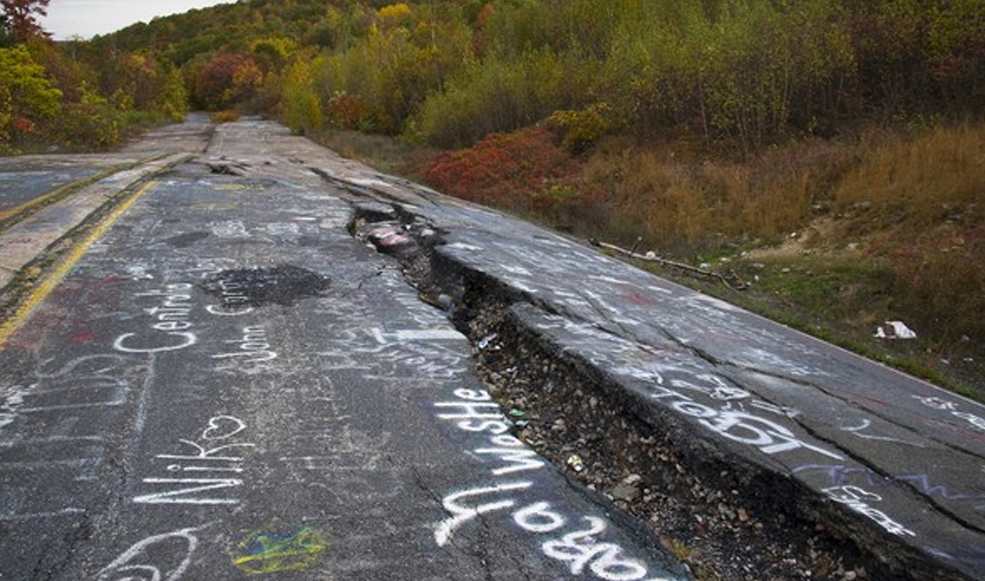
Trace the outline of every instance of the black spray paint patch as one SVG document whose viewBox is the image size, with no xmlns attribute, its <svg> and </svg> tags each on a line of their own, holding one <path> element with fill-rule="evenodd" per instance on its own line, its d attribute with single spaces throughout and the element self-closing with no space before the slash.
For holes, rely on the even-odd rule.
<svg viewBox="0 0 985 581">
<path fill-rule="evenodd" d="M 200 285 L 205 291 L 222 299 L 224 307 L 259 307 L 275 304 L 286 306 L 293 306 L 295 302 L 303 298 L 319 296 L 330 286 L 331 280 L 312 271 L 291 265 L 281 265 L 274 267 L 228 270 L 209 277 Z"/>
</svg>

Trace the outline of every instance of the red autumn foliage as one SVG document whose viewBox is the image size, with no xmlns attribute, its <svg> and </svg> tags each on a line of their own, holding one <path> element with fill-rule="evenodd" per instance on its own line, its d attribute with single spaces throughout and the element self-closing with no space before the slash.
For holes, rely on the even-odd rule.
<svg viewBox="0 0 985 581">
<path fill-rule="evenodd" d="M 555 145 L 553 134 L 543 128 L 529 127 L 510 133 L 493 134 L 467 149 L 444 153 L 436 158 L 427 169 L 424 177 L 428 184 L 451 195 L 480 203 L 522 209 L 529 207 L 529 196 L 546 188 L 553 182 L 576 173 L 579 169 L 579 162 Z"/>
<path fill-rule="evenodd" d="M 333 126 L 342 129 L 354 130 L 359 128 L 368 115 L 369 111 L 369 105 L 366 100 L 359 96 L 348 93 L 342 92 L 335 95 L 329 102 L 327 106 L 329 120 Z"/>
<path fill-rule="evenodd" d="M 253 96 L 262 76 L 260 69 L 254 60 L 250 57 L 235 53 L 221 53 L 215 56 L 202 67 L 197 76 L 194 96 L 202 105 L 211 110 L 218 110 L 233 105 L 249 101 Z"/>
<path fill-rule="evenodd" d="M 24 135 L 31 134 L 36 132 L 36 126 L 33 121 L 25 117 L 16 117 L 11 120 L 10 125 L 11 128 L 15 134 Z"/>
<path fill-rule="evenodd" d="M 25 42 L 34 37 L 44 37 L 48 36 L 39 23 L 39 17 L 47 16 L 47 8 L 50 0 L 0 0 L 0 24 L 9 31 L 18 42 Z"/>
<path fill-rule="evenodd" d="M 424 181 L 436 189 L 463 199 L 519 213 L 566 230 L 576 229 L 592 233 L 606 222 L 605 196 L 598 193 L 587 192 L 577 179 L 581 170 L 581 162 L 557 146 L 552 132 L 540 127 L 527 127 L 511 133 L 493 134 L 467 149 L 444 153 L 425 166 Z"/>
</svg>

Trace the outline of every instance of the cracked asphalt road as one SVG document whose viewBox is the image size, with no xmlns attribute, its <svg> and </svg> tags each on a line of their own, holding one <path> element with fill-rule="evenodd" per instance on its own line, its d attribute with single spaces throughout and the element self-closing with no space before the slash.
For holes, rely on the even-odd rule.
<svg viewBox="0 0 985 581">
<path fill-rule="evenodd" d="M 262 573 L 289 579 L 551 579 L 577 576 L 616 580 L 689 578 L 661 546 L 658 536 L 528 448 L 475 373 L 474 346 L 486 338 L 462 335 L 488 312 L 497 312 L 499 329 L 521 337 L 575 381 L 593 385 L 625 416 L 673 445 L 697 468 L 727 469 L 732 474 L 718 485 L 824 526 L 855 543 L 891 579 L 985 579 L 985 407 L 614 260 L 585 245 L 344 160 L 269 122 L 247 120 L 218 127 L 204 152 L 147 183 L 30 315 L 24 314 L 0 352 L 0 521 L 2 579 L 124 578 L 138 571 L 166 578 L 235 579 Z M 189 139 L 186 127 L 169 144 Z"/>
<path fill-rule="evenodd" d="M 126 211 L 108 214 L 102 233 L 30 312 L 22 309 L 0 352 L 0 579 L 10 580 L 145 579 L 243 579 L 262 574 L 281 579 L 555 579 L 576 576 L 605 579 L 688 579 L 651 533 L 617 512 L 600 496 L 577 486 L 510 433 L 512 428 L 475 374 L 471 345 L 441 310 L 422 301 L 396 262 L 349 234 L 354 195 L 324 181 L 309 164 L 349 164 L 272 124 L 254 121 L 219 127 L 206 153 L 156 176 L 126 198 Z"/>
</svg>

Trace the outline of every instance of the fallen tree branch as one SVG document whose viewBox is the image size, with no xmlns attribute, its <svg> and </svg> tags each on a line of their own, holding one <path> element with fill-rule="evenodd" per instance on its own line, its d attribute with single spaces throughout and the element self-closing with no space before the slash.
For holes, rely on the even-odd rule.
<svg viewBox="0 0 985 581">
<path fill-rule="evenodd" d="M 732 290 L 747 290 L 750 285 L 744 281 L 733 272 L 727 276 L 720 273 L 700 268 L 687 264 L 659 257 L 652 253 L 642 254 L 637 253 L 635 249 L 629 250 L 592 238 L 588 241 L 593 246 L 613 251 L 624 256 L 641 261 L 659 264 L 665 267 L 676 269 L 692 276 L 720 282 Z"/>
</svg>

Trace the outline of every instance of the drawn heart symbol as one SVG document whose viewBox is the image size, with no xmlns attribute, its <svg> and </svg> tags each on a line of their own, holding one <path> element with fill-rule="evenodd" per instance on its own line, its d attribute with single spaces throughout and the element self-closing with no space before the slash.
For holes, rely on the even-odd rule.
<svg viewBox="0 0 985 581">
<path fill-rule="evenodd" d="M 223 415 L 214 417 L 210 419 L 207 429 L 202 434 L 203 440 L 222 440 L 233 436 L 246 429 L 246 424 L 235 417 Z"/>
</svg>

